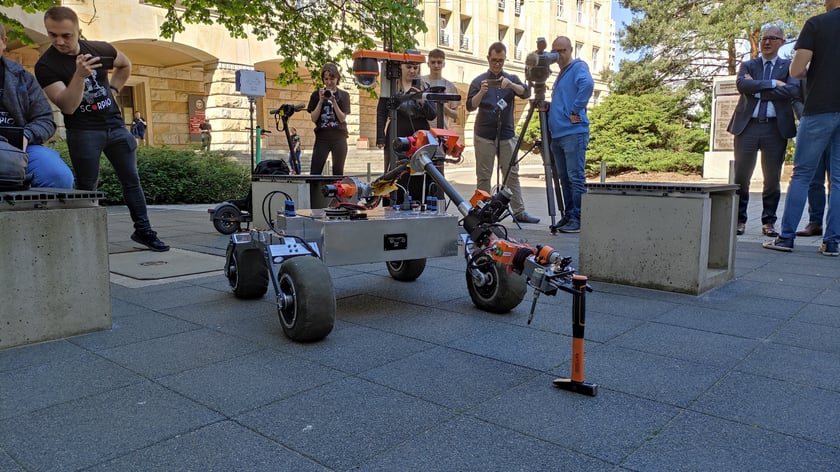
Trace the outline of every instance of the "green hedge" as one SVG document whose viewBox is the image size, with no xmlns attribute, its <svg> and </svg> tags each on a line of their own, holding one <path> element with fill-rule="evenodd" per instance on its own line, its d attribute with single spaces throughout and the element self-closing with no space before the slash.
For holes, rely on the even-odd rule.
<svg viewBox="0 0 840 472">
<path fill-rule="evenodd" d="M 216 203 L 231 199 L 240 199 L 246 196 L 250 187 L 250 173 L 248 168 L 221 154 L 209 152 L 198 153 L 192 150 L 179 150 L 143 146 L 137 150 L 138 172 L 148 204 L 169 204 Z M 103 155 L 100 162 L 100 175 L 98 190 L 105 193 L 104 205 L 119 205 L 124 204 L 120 185 L 112 166 Z M 66 142 L 58 141 L 52 145 L 61 155 L 64 160 L 70 165 Z"/>
</svg>

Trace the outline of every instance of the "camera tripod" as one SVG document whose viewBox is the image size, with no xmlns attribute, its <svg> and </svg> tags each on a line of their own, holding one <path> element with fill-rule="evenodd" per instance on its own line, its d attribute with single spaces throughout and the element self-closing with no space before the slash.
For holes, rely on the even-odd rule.
<svg viewBox="0 0 840 472">
<path fill-rule="evenodd" d="M 502 182 L 506 182 L 512 168 L 528 155 L 534 148 L 539 147 L 543 163 L 545 175 L 548 212 L 551 222 L 549 227 L 552 234 L 557 233 L 556 209 L 560 210 L 562 219 L 565 206 L 561 187 L 550 149 L 550 136 L 548 130 L 548 114 L 550 103 L 545 100 L 545 84 L 538 83 L 533 85 L 535 93 L 535 98 L 531 99 L 526 118 L 513 150 L 511 160 Z M 533 146 L 521 157 L 515 159 L 519 151 L 529 124 L 536 109 L 538 113 L 540 125 L 540 138 L 536 140 Z"/>
</svg>

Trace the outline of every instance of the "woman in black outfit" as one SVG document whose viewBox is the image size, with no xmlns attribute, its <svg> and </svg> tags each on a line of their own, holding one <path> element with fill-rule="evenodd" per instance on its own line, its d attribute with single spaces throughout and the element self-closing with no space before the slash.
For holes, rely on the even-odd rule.
<svg viewBox="0 0 840 472">
<path fill-rule="evenodd" d="M 321 78 L 325 88 L 312 93 L 307 109 L 315 126 L 315 141 L 313 149 L 310 170 L 310 175 L 322 175 L 328 154 L 332 154 L 332 175 L 343 175 L 345 162 L 348 150 L 347 143 L 348 136 L 346 118 L 351 110 L 349 93 L 338 88 L 341 76 L 337 66 L 332 63 L 327 63 L 322 67 Z"/>
</svg>

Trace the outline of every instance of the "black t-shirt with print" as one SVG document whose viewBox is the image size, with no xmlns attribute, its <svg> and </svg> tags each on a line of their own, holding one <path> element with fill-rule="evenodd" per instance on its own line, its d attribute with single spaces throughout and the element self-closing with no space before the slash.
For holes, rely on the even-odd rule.
<svg viewBox="0 0 840 472">
<path fill-rule="evenodd" d="M 99 68 L 94 71 L 93 75 L 85 79 L 85 89 L 81 103 L 72 115 L 64 114 L 65 125 L 67 129 L 111 129 L 124 127 L 124 121 L 116 101 L 112 95 L 109 86 L 108 71 Z M 68 85 L 76 69 L 76 63 L 75 56 L 62 54 L 51 45 L 39 59 L 35 67 L 35 76 L 43 89 L 56 82 L 61 82 Z M 116 57 L 117 53 L 116 49 L 107 42 L 79 40 L 80 54 L 90 54 L 96 56 Z"/>
</svg>

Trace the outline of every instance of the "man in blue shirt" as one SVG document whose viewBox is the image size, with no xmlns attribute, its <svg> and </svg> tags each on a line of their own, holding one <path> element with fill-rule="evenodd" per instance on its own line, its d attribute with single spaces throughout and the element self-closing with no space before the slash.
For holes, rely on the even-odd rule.
<svg viewBox="0 0 840 472">
<path fill-rule="evenodd" d="M 580 232 L 581 211 L 581 195 L 586 192 L 585 161 L 585 153 L 589 140 L 589 121 L 585 110 L 594 90 L 594 82 L 587 64 L 579 59 L 572 59 L 572 46 L 569 37 L 559 36 L 553 42 L 551 50 L 559 55 L 558 63 L 561 69 L 554 83 L 548 121 L 551 138 L 551 150 L 560 182 L 564 201 L 564 216 L 557 225 L 558 232 L 575 233 Z"/>
</svg>

